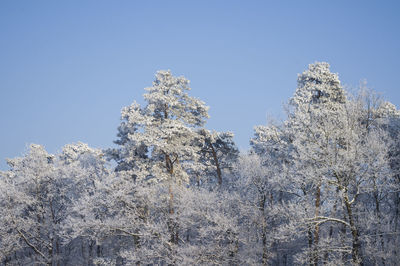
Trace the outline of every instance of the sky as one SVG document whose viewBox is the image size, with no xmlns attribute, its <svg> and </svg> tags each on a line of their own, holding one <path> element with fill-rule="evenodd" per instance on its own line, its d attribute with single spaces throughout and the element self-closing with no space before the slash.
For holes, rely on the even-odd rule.
<svg viewBox="0 0 400 266">
<path fill-rule="evenodd" d="M 400 1 L 236 1 L 232 0 L 196 1 L 101 1 L 20 1 L 2 0 L 0 7 L 0 169 L 7 169 L 5 158 L 22 157 L 30 143 L 42 144 L 51 153 L 59 152 L 65 144 L 81 141 L 97 148 L 112 148 L 120 121 L 120 109 L 136 101 L 143 104 L 143 89 L 152 85 L 156 71 L 170 69 L 175 76 L 184 76 L 191 81 L 190 95 L 202 99 L 209 107 L 210 118 L 205 126 L 209 129 L 234 132 L 237 146 L 244 151 L 248 149 L 254 126 L 266 124 L 269 118 L 284 119 L 283 105 L 295 92 L 297 75 L 307 69 L 308 64 L 323 60 L 330 63 L 332 72 L 338 73 L 342 84 L 350 88 L 356 88 L 361 80 L 366 79 L 370 87 L 383 94 L 385 98 L 400 108 Z"/>
</svg>

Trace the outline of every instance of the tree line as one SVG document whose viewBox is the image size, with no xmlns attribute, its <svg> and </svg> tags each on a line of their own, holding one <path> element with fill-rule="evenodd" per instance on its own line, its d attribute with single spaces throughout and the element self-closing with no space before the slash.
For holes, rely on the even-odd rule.
<svg viewBox="0 0 400 266">
<path fill-rule="evenodd" d="M 363 83 L 359 89 L 351 92 L 344 89 L 337 74 L 331 72 L 328 63 L 316 62 L 298 76 L 296 90 L 285 106 L 286 116 L 285 120 L 255 127 L 249 152 L 240 153 L 233 140 L 233 133 L 210 130 L 205 127 L 209 109 L 204 102 L 189 95 L 190 88 L 188 79 L 173 76 L 170 71 L 157 71 L 153 85 L 145 90 L 143 107 L 135 102 L 122 109 L 115 149 L 93 149 L 84 143 L 67 144 L 56 154 L 49 154 L 43 146 L 32 144 L 24 156 L 8 160 L 9 170 L 0 172 L 0 261 L 5 265 L 348 265 L 394 265 L 400 261 L 400 227 L 400 160 L 399 155 L 400 111 Z"/>
</svg>

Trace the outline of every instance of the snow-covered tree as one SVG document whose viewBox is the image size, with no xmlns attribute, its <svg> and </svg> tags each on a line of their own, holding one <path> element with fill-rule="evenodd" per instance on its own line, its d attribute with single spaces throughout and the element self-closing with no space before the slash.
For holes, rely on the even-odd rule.
<svg viewBox="0 0 400 266">
<path fill-rule="evenodd" d="M 54 156 L 47 153 L 42 146 L 36 145 L 31 145 L 29 151 L 25 157 L 8 160 L 8 164 L 12 169 L 4 173 L 0 188 L 1 190 L 0 227 L 0 242 L 2 259 L 6 258 L 16 251 L 25 252 L 33 256 L 26 256 L 33 261 L 49 264 L 57 260 L 57 243 L 58 225 L 62 214 L 61 210 L 64 206 L 59 201 L 58 189 L 54 173 L 55 171 L 53 162 Z M 27 257 L 21 263 L 28 263 Z"/>
<path fill-rule="evenodd" d="M 198 185 L 202 182 L 209 183 L 215 183 L 215 179 L 220 187 L 223 182 L 223 176 L 230 173 L 238 157 L 239 152 L 233 140 L 233 133 L 229 132 L 221 132 L 211 131 L 203 128 L 198 131 L 199 136 L 194 144 L 200 147 L 197 172 L 191 174 L 197 177 L 195 181 Z"/>
<path fill-rule="evenodd" d="M 61 263 L 61 248 L 64 243 L 64 228 L 63 224 L 68 216 L 72 214 L 71 209 L 72 203 L 85 191 L 89 188 L 93 188 L 93 178 L 104 171 L 103 162 L 100 151 L 89 148 L 86 144 L 78 143 L 65 146 L 59 155 L 48 154 L 43 147 L 39 145 L 31 144 L 27 154 L 23 157 L 8 160 L 10 170 L 3 173 L 0 182 L 1 196 L 0 221 L 0 260 L 9 260 L 23 264 L 35 263 L 49 265 Z"/>
<path fill-rule="evenodd" d="M 310 193 L 314 194 L 315 202 L 314 206 L 315 216 L 320 216 L 321 200 L 321 187 L 323 184 L 324 174 L 322 171 L 324 162 L 319 159 L 324 156 L 328 143 L 332 141 L 337 142 L 336 137 L 340 138 L 339 134 L 335 135 L 334 132 L 339 130 L 345 126 L 340 119 L 344 114 L 346 98 L 337 74 L 330 73 L 329 64 L 318 62 L 314 64 L 310 64 L 308 69 L 298 76 L 298 86 L 295 93 L 289 104 L 291 111 L 289 115 L 288 127 L 292 134 L 293 154 L 294 161 L 300 167 L 296 167 L 296 171 L 300 178 L 305 179 L 306 186 L 302 193 Z M 313 258 L 314 264 L 318 264 L 319 224 L 315 224 L 312 240 L 310 238 L 308 243 L 312 243 L 314 250 Z"/>
<path fill-rule="evenodd" d="M 389 256 L 382 251 L 387 244 L 382 236 L 390 234 L 388 219 L 384 219 L 383 213 L 388 210 L 388 203 L 385 199 L 389 198 L 393 180 L 393 168 L 389 166 L 391 141 L 387 130 L 388 122 L 399 115 L 393 104 L 366 95 L 364 90 L 357 96 L 347 96 L 341 86 L 337 75 L 330 72 L 328 63 L 314 63 L 298 79 L 298 87 L 294 96 L 290 101 L 288 119 L 279 126 L 272 125 L 256 127 L 255 138 L 251 141 L 254 152 L 260 155 L 265 162 L 278 162 L 289 170 L 277 175 L 285 203 L 281 206 L 282 212 L 277 212 L 282 218 L 278 230 L 281 234 L 280 240 L 290 243 L 305 241 L 304 246 L 298 245 L 297 262 L 317 265 L 323 263 L 351 263 L 356 264 L 389 262 Z"/>
<path fill-rule="evenodd" d="M 135 167 L 127 170 L 134 172 L 135 179 L 139 182 L 145 181 L 151 183 L 168 182 L 169 205 L 168 210 L 171 216 L 175 214 L 173 203 L 173 184 L 189 183 L 188 173 L 192 167 L 196 167 L 196 163 L 200 147 L 192 145 L 198 136 L 196 129 L 204 125 L 207 114 L 208 107 L 201 101 L 187 94 L 190 89 L 188 80 L 183 77 L 174 77 L 170 71 L 158 71 L 153 86 L 145 89 L 147 91 L 144 95 L 147 105 L 142 108 L 135 102 L 122 110 L 122 117 L 124 121 L 119 131 L 128 132 L 121 135 L 120 143 L 125 147 L 119 150 L 124 153 L 123 157 L 129 156 L 124 159 L 124 168 L 132 162 Z M 171 233 L 171 243 L 177 244 L 180 239 L 175 229 L 177 225 L 171 220 L 168 225 Z"/>
<path fill-rule="evenodd" d="M 128 171 L 134 171 L 138 179 L 156 183 L 161 181 L 172 180 L 178 183 L 188 182 L 187 170 L 197 158 L 199 147 L 192 145 L 193 141 L 199 135 L 195 129 L 204 125 L 208 109 L 203 102 L 186 94 L 190 89 L 188 80 L 183 77 L 174 77 L 170 71 L 158 71 L 153 86 L 145 89 L 148 92 L 143 95 L 148 105 L 142 108 L 135 101 L 131 106 L 123 108 L 121 117 L 123 121 L 119 129 L 119 140 L 115 142 L 120 145 L 118 157 L 119 168 Z"/>
</svg>

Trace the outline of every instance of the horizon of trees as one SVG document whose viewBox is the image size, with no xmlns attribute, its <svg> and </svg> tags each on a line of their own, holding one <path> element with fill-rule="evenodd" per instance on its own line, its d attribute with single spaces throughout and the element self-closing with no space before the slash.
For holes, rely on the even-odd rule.
<svg viewBox="0 0 400 266">
<path fill-rule="evenodd" d="M 204 102 L 189 95 L 190 87 L 187 78 L 173 76 L 170 71 L 158 71 L 151 87 L 145 88 L 144 107 L 135 102 L 121 110 L 121 123 L 117 130 L 116 148 L 100 150 L 92 148 L 81 142 L 65 145 L 60 153 L 50 154 L 40 145 L 32 144 L 24 156 L 8 160 L 9 170 L 0 172 L 0 262 L 6 265 L 286 265 L 395 265 L 400 259 L 398 248 L 400 244 L 400 111 L 363 83 L 356 92 L 351 93 L 343 88 L 337 74 L 330 72 L 328 63 L 316 62 L 298 76 L 296 90 L 284 108 L 287 115 L 284 121 L 254 127 L 254 137 L 250 139 L 251 150 L 247 153 L 240 153 L 233 140 L 233 133 L 210 130 L 205 127 L 208 116 L 208 108 Z"/>
</svg>

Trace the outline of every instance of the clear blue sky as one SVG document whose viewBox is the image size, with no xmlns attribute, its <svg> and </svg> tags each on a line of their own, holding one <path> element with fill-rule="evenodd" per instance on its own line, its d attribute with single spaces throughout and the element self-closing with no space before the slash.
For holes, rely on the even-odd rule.
<svg viewBox="0 0 400 266">
<path fill-rule="evenodd" d="M 174 75 L 183 75 L 191 81 L 192 95 L 202 99 L 210 108 L 209 129 L 234 131 L 238 147 L 246 150 L 255 125 L 266 124 L 267 114 L 283 118 L 282 104 L 295 92 L 297 74 L 306 69 L 308 64 L 317 61 L 328 61 L 331 65 L 331 71 L 339 73 L 342 83 L 355 87 L 361 79 L 367 79 L 370 86 L 383 93 L 387 99 L 400 107 L 400 1 L 203 1 L 20 1 L 2 0 L 0 7 L 0 169 L 6 169 L 5 159 L 22 155 L 29 143 L 43 144 L 49 152 L 58 152 L 64 144 L 81 141 L 95 147 L 110 148 L 117 132 L 121 108 L 135 100 L 142 102 L 143 88 L 151 85 L 156 71 L 160 69 L 171 69 Z"/>
</svg>

